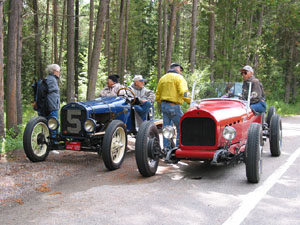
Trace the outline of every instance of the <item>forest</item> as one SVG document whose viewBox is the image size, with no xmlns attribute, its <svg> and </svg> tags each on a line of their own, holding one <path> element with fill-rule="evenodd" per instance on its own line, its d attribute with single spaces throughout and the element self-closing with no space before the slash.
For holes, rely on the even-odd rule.
<svg viewBox="0 0 300 225">
<path fill-rule="evenodd" d="M 32 83 L 46 76 L 45 69 L 48 64 L 56 63 L 62 67 L 60 87 L 62 105 L 74 101 L 81 101 L 93 99 L 98 96 L 100 90 L 105 86 L 108 75 L 118 73 L 121 77 L 121 82 L 126 85 L 130 84 L 134 75 L 140 74 L 148 79 L 147 87 L 155 91 L 158 80 L 165 73 L 172 62 L 180 63 L 184 68 L 184 75 L 190 87 L 195 80 L 202 82 L 221 81 L 243 81 L 239 70 L 247 63 L 254 68 L 255 75 L 264 85 L 267 101 L 289 108 L 300 106 L 299 87 L 300 71 L 299 62 L 300 18 L 300 2 L 296 0 L 98 0 L 0 0 L 0 139 L 6 136 L 14 136 L 12 129 L 17 133 L 35 113 L 32 108 L 33 96 Z"/>
</svg>

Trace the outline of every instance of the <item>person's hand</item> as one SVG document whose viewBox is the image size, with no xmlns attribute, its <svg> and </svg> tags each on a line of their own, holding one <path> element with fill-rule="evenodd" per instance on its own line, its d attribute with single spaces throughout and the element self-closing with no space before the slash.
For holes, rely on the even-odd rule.
<svg viewBox="0 0 300 225">
<path fill-rule="evenodd" d="M 142 99 L 140 99 L 140 101 L 142 104 L 146 102 L 148 100 Z"/>
</svg>

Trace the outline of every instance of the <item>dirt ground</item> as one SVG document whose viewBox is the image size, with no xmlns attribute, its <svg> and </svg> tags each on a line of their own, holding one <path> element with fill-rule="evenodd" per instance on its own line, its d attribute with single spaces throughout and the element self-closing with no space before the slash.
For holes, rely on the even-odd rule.
<svg viewBox="0 0 300 225">
<path fill-rule="evenodd" d="M 97 153 L 89 152 L 58 151 L 52 151 L 44 162 L 32 163 L 26 156 L 23 149 L 19 149 L 8 153 L 0 155 L 0 210 L 4 208 L 11 207 L 20 204 L 24 204 L 24 200 L 28 195 L 40 192 L 48 193 L 50 195 L 57 195 L 61 193 L 52 192 L 51 186 L 57 182 L 70 176 L 74 176 L 84 170 L 85 168 L 90 167 L 96 168 L 102 171 L 106 169 L 101 158 Z M 128 144 L 128 152 L 132 151 L 134 147 L 134 143 L 129 137 Z"/>
</svg>

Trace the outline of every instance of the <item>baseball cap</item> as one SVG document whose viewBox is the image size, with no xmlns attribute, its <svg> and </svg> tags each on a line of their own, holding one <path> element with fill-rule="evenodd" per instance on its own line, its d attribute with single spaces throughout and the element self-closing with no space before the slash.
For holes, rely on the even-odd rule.
<svg viewBox="0 0 300 225">
<path fill-rule="evenodd" d="M 248 65 L 247 65 L 243 67 L 240 71 L 246 70 L 247 71 L 254 73 L 254 71 L 252 67 Z"/>
<path fill-rule="evenodd" d="M 177 63 L 172 63 L 170 66 L 170 68 L 178 67 L 179 66 L 182 72 L 183 71 L 184 71 L 183 67 L 179 64 Z"/>
<path fill-rule="evenodd" d="M 148 80 L 146 79 L 145 79 L 141 76 L 143 75 L 135 75 L 133 79 L 133 81 L 143 81 L 144 82 Z"/>
</svg>

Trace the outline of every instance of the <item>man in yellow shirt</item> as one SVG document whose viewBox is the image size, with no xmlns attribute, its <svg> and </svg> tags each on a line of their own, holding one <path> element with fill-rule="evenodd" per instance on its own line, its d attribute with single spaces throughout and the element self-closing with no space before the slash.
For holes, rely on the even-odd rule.
<svg viewBox="0 0 300 225">
<path fill-rule="evenodd" d="M 183 71 L 183 67 L 176 63 L 172 63 L 168 72 L 163 76 L 161 78 L 158 83 L 156 94 L 156 101 L 161 104 L 161 110 L 163 114 L 163 126 L 167 126 L 173 123 L 175 124 L 177 132 L 177 138 L 176 145 L 180 144 L 179 143 L 179 125 L 180 119 L 183 114 L 182 110 L 180 105 L 185 101 L 190 104 L 190 98 L 188 98 L 188 90 L 187 83 L 183 76 L 181 75 Z M 169 140 L 164 138 L 164 148 L 170 148 L 170 144 Z"/>
</svg>

